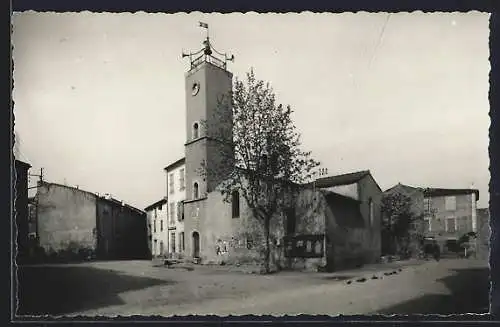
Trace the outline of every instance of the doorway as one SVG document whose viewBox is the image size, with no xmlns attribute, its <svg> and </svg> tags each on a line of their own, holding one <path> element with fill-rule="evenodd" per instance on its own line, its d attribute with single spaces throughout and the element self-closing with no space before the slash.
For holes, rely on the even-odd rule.
<svg viewBox="0 0 500 327">
<path fill-rule="evenodd" d="M 199 233 L 195 231 L 192 235 L 193 243 L 193 258 L 199 258 L 200 245 L 199 238 Z"/>
</svg>

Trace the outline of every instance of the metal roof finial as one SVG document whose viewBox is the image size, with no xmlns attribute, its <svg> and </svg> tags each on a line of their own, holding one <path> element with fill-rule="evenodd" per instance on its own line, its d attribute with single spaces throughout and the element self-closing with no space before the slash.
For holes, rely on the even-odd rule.
<svg viewBox="0 0 500 327">
<path fill-rule="evenodd" d="M 193 53 L 186 53 L 182 52 L 182 58 L 189 57 L 190 59 L 190 70 L 198 66 L 204 62 L 207 62 L 220 68 L 226 70 L 228 61 L 234 62 L 234 55 L 229 56 L 225 53 L 221 53 L 216 50 L 212 45 L 209 38 L 209 29 L 208 24 L 203 22 L 199 22 L 199 26 L 207 30 L 207 34 L 206 38 L 203 42 L 203 48 Z M 218 57 L 215 56 L 217 53 Z"/>
</svg>

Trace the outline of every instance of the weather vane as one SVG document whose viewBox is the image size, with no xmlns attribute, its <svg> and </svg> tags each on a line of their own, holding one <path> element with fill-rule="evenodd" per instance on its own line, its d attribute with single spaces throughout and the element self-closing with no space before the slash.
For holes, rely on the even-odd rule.
<svg viewBox="0 0 500 327">
<path fill-rule="evenodd" d="M 199 27 L 205 28 L 207 30 L 207 34 L 206 38 L 203 42 L 203 48 L 193 53 L 182 53 L 182 58 L 189 57 L 190 61 L 191 69 L 195 68 L 204 62 L 208 62 L 217 66 L 221 68 L 226 69 L 228 61 L 234 62 L 234 55 L 229 56 L 225 53 L 221 53 L 216 50 L 213 46 L 210 41 L 209 34 L 209 28 L 208 24 L 203 22 L 199 22 Z M 214 53 L 222 58 L 215 57 Z"/>
</svg>

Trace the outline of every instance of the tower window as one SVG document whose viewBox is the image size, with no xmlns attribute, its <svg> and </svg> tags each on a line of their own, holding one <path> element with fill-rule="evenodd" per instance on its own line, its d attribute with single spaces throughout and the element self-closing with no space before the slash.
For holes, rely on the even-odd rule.
<svg viewBox="0 0 500 327">
<path fill-rule="evenodd" d="M 199 125 L 198 123 L 194 123 L 193 126 L 193 139 L 197 139 L 199 136 Z"/>
<path fill-rule="evenodd" d="M 238 218 L 240 215 L 240 199 L 239 192 L 237 191 L 233 191 L 232 194 L 232 218 Z"/>
<path fill-rule="evenodd" d="M 199 187 L 197 182 L 195 182 L 193 186 L 193 197 L 194 199 L 198 199 L 199 197 Z"/>
</svg>

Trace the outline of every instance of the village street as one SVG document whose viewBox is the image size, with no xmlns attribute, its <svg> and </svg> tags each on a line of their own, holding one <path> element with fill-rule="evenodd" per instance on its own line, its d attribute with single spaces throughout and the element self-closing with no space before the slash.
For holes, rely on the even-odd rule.
<svg viewBox="0 0 500 327">
<path fill-rule="evenodd" d="M 161 315 L 165 316 L 199 314 L 232 315 L 256 314 L 289 315 L 304 314 L 367 314 L 376 313 L 387 314 L 436 313 L 443 314 L 473 312 L 482 313 L 488 310 L 489 271 L 487 262 L 475 260 L 457 259 L 445 259 L 438 262 L 433 261 L 421 262 L 415 261 L 367 266 L 361 269 L 331 273 L 313 273 L 285 272 L 269 275 L 248 274 L 239 269 L 222 266 L 208 267 L 198 266 L 170 269 L 163 267 L 154 267 L 149 261 L 127 261 L 101 262 L 67 265 L 52 265 L 23 267 L 20 275 L 21 283 L 19 301 L 21 308 L 19 314 L 86 315 Z"/>
</svg>

